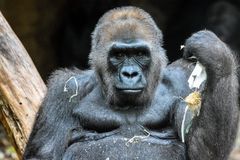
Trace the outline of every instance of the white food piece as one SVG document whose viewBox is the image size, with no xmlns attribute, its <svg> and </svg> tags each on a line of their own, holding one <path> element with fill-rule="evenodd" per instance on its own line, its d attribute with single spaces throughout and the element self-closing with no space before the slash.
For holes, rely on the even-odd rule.
<svg viewBox="0 0 240 160">
<path fill-rule="evenodd" d="M 207 79 L 207 75 L 205 67 L 198 61 L 197 61 L 196 65 L 188 80 L 189 88 L 191 89 L 195 88 L 199 89 L 200 85 Z"/>
</svg>

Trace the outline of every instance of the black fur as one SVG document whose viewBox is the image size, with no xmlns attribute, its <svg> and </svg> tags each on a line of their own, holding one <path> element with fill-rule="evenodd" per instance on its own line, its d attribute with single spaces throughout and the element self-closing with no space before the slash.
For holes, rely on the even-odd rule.
<svg viewBox="0 0 240 160">
<path fill-rule="evenodd" d="M 50 80 L 48 92 L 39 112 L 24 155 L 24 159 L 97 159 L 101 160 L 110 159 L 130 159 L 183 160 L 187 159 L 196 160 L 227 160 L 236 136 L 238 117 L 238 84 L 236 76 L 236 65 L 232 54 L 228 47 L 210 31 L 201 31 L 194 34 L 186 41 L 183 58 L 165 67 L 166 59 L 161 44 L 161 34 L 148 14 L 141 10 L 133 7 L 126 7 L 110 11 L 101 19 L 93 35 L 93 48 L 90 56 L 93 70 L 86 71 L 74 70 L 61 70 L 55 72 Z M 107 64 L 108 49 L 106 44 L 122 37 L 129 28 L 133 20 L 135 25 L 140 25 L 135 28 L 143 26 L 143 31 L 151 35 L 139 36 L 153 47 L 150 51 L 152 60 L 146 75 L 148 83 L 147 88 L 141 96 L 151 101 L 143 106 L 138 105 L 120 109 L 107 99 L 112 96 L 119 98 L 118 93 L 113 91 L 113 76 Z M 182 143 L 180 139 L 180 130 L 184 109 L 186 105 L 182 99 L 192 92 L 188 87 L 187 80 L 194 66 L 192 61 L 186 60 L 193 55 L 206 67 L 208 78 L 202 94 L 203 98 L 200 115 L 193 120 L 190 130 L 186 137 L 186 142 Z M 115 31 L 121 35 L 116 35 L 116 39 L 108 41 L 107 37 L 115 35 L 114 20 L 121 22 L 122 27 Z M 138 31 L 126 34 L 127 38 L 138 36 Z M 105 23 L 112 26 L 106 32 Z M 135 135 L 143 137 L 131 141 Z M 130 20 L 128 25 L 123 25 L 126 19 Z M 97 38 L 99 42 L 95 42 L 96 35 L 101 36 Z M 119 103 L 125 100 L 120 98 Z"/>
</svg>

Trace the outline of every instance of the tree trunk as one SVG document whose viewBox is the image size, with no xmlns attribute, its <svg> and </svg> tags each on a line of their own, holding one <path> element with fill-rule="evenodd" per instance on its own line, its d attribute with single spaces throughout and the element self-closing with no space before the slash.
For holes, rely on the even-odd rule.
<svg viewBox="0 0 240 160">
<path fill-rule="evenodd" d="M 28 137 L 31 131 L 32 126 L 37 112 L 46 91 L 46 87 L 38 72 L 33 63 L 27 52 L 5 19 L 0 12 L 0 119 L 12 142 L 17 152 L 20 159 L 21 159 Z"/>
</svg>

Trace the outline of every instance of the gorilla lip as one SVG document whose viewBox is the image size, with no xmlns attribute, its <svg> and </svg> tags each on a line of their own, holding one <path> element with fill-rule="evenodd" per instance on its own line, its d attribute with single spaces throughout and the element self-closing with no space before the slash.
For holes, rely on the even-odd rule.
<svg viewBox="0 0 240 160">
<path fill-rule="evenodd" d="M 118 91 L 125 93 L 139 93 L 143 91 L 143 88 L 117 88 Z"/>
</svg>

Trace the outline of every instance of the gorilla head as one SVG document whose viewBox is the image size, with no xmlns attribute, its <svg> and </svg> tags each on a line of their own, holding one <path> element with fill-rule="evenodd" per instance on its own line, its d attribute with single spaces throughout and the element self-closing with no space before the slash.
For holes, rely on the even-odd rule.
<svg viewBox="0 0 240 160">
<path fill-rule="evenodd" d="M 107 102 L 113 106 L 124 106 L 128 108 L 130 106 L 143 106 L 150 101 L 158 82 L 161 69 L 167 65 L 167 60 L 164 50 L 161 45 L 162 43 L 162 34 L 149 14 L 139 8 L 131 7 L 120 8 L 114 9 L 106 13 L 99 21 L 95 30 L 92 35 L 92 47 L 90 55 L 90 64 L 95 71 L 102 86 L 104 95 L 107 100 Z"/>
</svg>

